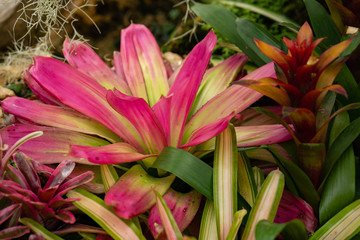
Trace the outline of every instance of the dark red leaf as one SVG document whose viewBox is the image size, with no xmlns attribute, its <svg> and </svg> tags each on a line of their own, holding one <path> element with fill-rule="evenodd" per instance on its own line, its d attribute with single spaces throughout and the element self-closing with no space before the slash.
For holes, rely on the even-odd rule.
<svg viewBox="0 0 360 240">
<path fill-rule="evenodd" d="M 39 179 L 37 173 L 32 165 L 31 160 L 32 159 L 28 158 L 24 153 L 19 152 L 17 154 L 16 152 L 14 159 L 17 166 L 24 176 L 31 189 L 35 194 L 39 194 L 39 190 L 41 189 L 41 184 Z"/>
</svg>

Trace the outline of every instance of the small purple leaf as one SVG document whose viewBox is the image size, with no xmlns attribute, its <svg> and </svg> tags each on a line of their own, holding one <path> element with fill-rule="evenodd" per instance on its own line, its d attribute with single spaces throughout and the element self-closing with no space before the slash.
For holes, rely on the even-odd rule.
<svg viewBox="0 0 360 240">
<path fill-rule="evenodd" d="M 65 183 L 60 186 L 57 190 L 55 197 L 51 200 L 49 201 L 49 205 L 53 204 L 56 197 L 61 196 L 67 192 L 81 185 L 89 182 L 93 179 L 94 175 L 93 172 L 89 171 L 71 179 Z"/>
<path fill-rule="evenodd" d="M 58 189 L 60 185 L 71 173 L 75 167 L 75 163 L 69 160 L 68 160 L 61 162 L 53 172 L 49 178 L 40 195 L 40 199 L 47 202 L 51 200 L 55 193 Z"/>
<path fill-rule="evenodd" d="M 29 228 L 25 226 L 14 226 L 16 227 L 11 227 L 0 231 L 0 239 L 14 239 L 22 236 L 30 232 Z"/>
<path fill-rule="evenodd" d="M 21 209 L 21 204 L 13 204 L 1 210 L 0 211 L 0 225 L 8 219 L 10 219 L 8 218 L 14 214 L 20 207 Z"/>
<path fill-rule="evenodd" d="M 31 189 L 35 194 L 39 194 L 39 192 L 41 188 L 41 184 L 36 171 L 35 170 L 31 162 L 31 159 L 29 158 L 24 154 L 20 152 L 18 152 L 17 154 L 16 152 L 14 159 L 17 166 L 24 176 Z"/>
</svg>

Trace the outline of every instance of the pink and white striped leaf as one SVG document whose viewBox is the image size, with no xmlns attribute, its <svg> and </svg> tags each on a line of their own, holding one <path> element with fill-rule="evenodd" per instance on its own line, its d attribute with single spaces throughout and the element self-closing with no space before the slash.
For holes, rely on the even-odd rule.
<svg viewBox="0 0 360 240">
<path fill-rule="evenodd" d="M 238 156 L 236 144 L 236 137 L 234 127 L 230 124 L 225 130 L 216 137 L 216 142 L 214 155 L 213 180 L 214 204 L 218 234 L 218 238 L 222 240 L 226 240 L 232 225 L 234 215 L 237 210 L 237 196 L 238 188 L 237 188 Z"/>
<path fill-rule="evenodd" d="M 241 239 L 244 240 L 255 240 L 255 228 L 258 222 L 262 220 L 269 220 L 271 223 L 274 220 L 280 201 L 285 184 L 284 175 L 278 170 L 274 170 L 267 176 L 259 192 L 255 201 L 254 205 L 251 210 Z"/>
</svg>

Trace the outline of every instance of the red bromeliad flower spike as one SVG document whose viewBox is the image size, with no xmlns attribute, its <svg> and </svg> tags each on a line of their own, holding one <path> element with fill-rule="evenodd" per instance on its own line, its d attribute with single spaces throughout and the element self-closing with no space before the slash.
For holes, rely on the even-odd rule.
<svg viewBox="0 0 360 240">
<path fill-rule="evenodd" d="M 314 50 L 324 38 L 313 41 L 313 33 L 309 25 L 306 21 L 299 31 L 297 38 L 291 40 L 284 37 L 283 40 L 288 49 L 288 54 L 277 48 L 259 40 L 255 39 L 256 44 L 264 54 L 274 61 L 279 69 L 278 79 L 272 78 L 263 78 L 255 81 L 245 80 L 236 81 L 235 83 L 254 89 L 271 98 L 283 106 L 282 116 L 287 118 L 294 125 L 295 132 L 287 125 L 287 129 L 291 132 L 295 142 L 298 147 L 300 165 L 312 180 L 316 188 L 319 184 L 320 180 L 320 174 L 325 156 L 325 142 L 328 123 L 333 116 L 326 120 L 320 123 L 316 123 L 316 117 L 325 96 L 328 91 L 332 91 L 347 97 L 345 89 L 341 86 L 333 83 L 347 58 L 338 56 L 350 45 L 352 39 L 345 40 L 329 48 L 318 57 L 313 54 Z M 351 108 L 356 106 L 347 106 L 343 110 Z"/>
<path fill-rule="evenodd" d="M 346 96 L 346 93 L 342 86 L 333 84 L 334 79 L 339 72 L 346 58 L 342 57 L 335 60 L 349 45 L 353 39 L 347 40 L 333 46 L 320 55 L 318 58 L 313 55 L 314 48 L 323 40 L 323 38 L 313 41 L 313 33 L 307 21 L 301 28 L 298 33 L 297 39 L 290 40 L 284 37 L 283 40 L 288 48 L 287 54 L 277 48 L 259 40 L 255 39 L 257 45 L 263 53 L 274 61 L 281 71 L 278 75 L 279 79 L 267 78 L 251 82 L 247 81 L 237 81 L 238 84 L 244 85 L 259 91 L 260 92 L 276 101 L 281 105 L 299 108 L 306 108 L 316 113 L 323 97 L 326 95 L 322 92 L 333 91 Z"/>
</svg>

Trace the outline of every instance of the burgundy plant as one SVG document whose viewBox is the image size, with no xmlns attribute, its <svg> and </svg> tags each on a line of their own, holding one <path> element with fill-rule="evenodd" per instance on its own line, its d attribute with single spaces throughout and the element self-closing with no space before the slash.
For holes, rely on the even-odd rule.
<svg viewBox="0 0 360 240">
<path fill-rule="evenodd" d="M 21 217 L 26 217 L 31 218 L 38 222 L 50 230 L 60 221 L 71 224 L 75 223 L 75 217 L 71 212 L 74 208 L 72 202 L 78 199 L 64 199 L 62 196 L 69 191 L 86 183 L 93 179 L 93 173 L 89 171 L 70 179 L 68 177 L 75 167 L 75 163 L 69 160 L 61 162 L 55 169 L 45 166 L 35 162 L 22 153 L 16 153 L 14 157 L 14 162 L 15 166 L 8 164 L 6 171 L 6 178 L 0 181 L 0 196 L 10 199 L 12 202 L 21 204 Z M 38 170 L 49 176 L 46 182 L 42 185 Z"/>
</svg>

